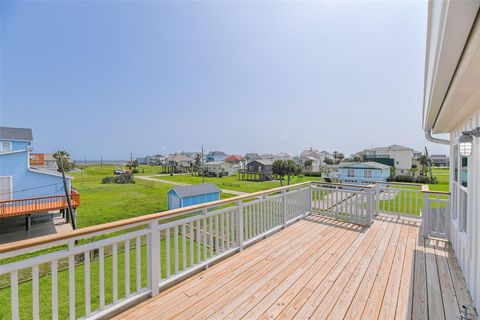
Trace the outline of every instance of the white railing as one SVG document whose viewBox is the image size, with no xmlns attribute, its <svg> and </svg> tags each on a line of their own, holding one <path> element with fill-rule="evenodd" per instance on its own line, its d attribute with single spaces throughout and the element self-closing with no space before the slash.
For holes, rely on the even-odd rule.
<svg viewBox="0 0 480 320">
<path fill-rule="evenodd" d="M 0 259 L 5 259 L 0 267 L 0 310 L 1 318 L 50 318 L 54 319 L 97 318 L 107 316 L 116 310 L 145 297 L 157 295 L 161 288 L 171 285 L 192 273 L 207 267 L 216 261 L 230 255 L 305 216 L 310 210 L 311 185 L 306 183 L 180 209 L 91 228 L 80 229 L 62 237 L 57 236 L 37 238 L 36 241 L 0 246 Z M 20 255 L 37 252 L 34 258 Z"/>
<path fill-rule="evenodd" d="M 333 218 L 367 226 L 371 225 L 374 217 L 374 186 L 368 186 L 346 185 L 336 184 L 312 183 L 312 207 L 311 211 L 314 213 L 319 213 Z"/>
<path fill-rule="evenodd" d="M 437 192 L 424 190 L 422 194 L 422 200 L 423 204 L 422 209 L 422 228 L 424 237 L 434 237 L 438 238 L 449 239 L 450 223 L 450 214 L 451 210 L 450 205 L 450 198 L 448 193 L 442 192 Z"/>
<path fill-rule="evenodd" d="M 371 225 L 376 214 L 385 213 L 422 219 L 424 235 L 448 238 L 449 210 L 449 194 L 430 192 L 424 187 L 422 192 L 417 186 L 380 183 L 373 185 L 348 185 L 313 182 L 278 188 L 194 206 L 119 221 L 51 236 L 47 236 L 0 246 L 0 318 L 13 319 L 25 318 L 32 319 L 47 318 L 58 319 L 93 318 L 108 317 L 130 304 L 149 296 L 155 296 L 163 289 L 267 236 L 312 213 L 366 226 Z"/>
<path fill-rule="evenodd" d="M 418 184 L 396 183 L 389 183 L 377 182 L 375 185 L 375 207 L 376 213 L 392 214 L 393 215 L 414 218 L 420 218 L 422 206 L 422 185 Z"/>
</svg>

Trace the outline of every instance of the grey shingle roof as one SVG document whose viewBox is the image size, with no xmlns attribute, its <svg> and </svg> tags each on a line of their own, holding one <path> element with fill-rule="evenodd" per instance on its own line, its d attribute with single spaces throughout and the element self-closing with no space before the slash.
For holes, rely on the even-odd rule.
<svg viewBox="0 0 480 320">
<path fill-rule="evenodd" d="M 375 162 L 343 162 L 339 164 L 340 169 L 341 168 L 370 168 L 385 169 L 390 168 L 390 166 L 382 164 Z"/>
<path fill-rule="evenodd" d="M 206 194 L 220 192 L 222 191 L 213 183 L 202 183 L 204 184 L 199 184 L 184 186 L 176 186 L 172 188 L 179 197 L 187 197 Z"/>
<path fill-rule="evenodd" d="M 13 140 L 18 140 L 33 141 L 32 129 L 28 128 L 22 128 L 4 127 L 0 127 L 0 139 Z"/>
</svg>

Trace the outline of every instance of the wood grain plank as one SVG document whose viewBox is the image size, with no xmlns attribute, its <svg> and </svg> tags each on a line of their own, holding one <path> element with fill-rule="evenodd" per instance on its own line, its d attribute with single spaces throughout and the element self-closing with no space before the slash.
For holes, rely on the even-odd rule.
<svg viewBox="0 0 480 320">
<path fill-rule="evenodd" d="M 436 240 L 430 239 L 425 239 L 425 250 L 427 285 L 428 311 L 428 315 L 430 319 L 434 319 L 438 320 L 445 319 L 445 315 L 444 311 L 443 302 L 439 278 L 434 246 Z"/>
<path fill-rule="evenodd" d="M 252 269 L 244 279 L 235 279 L 214 292 L 206 296 L 200 301 L 180 314 L 175 315 L 175 319 L 203 319 L 231 300 L 236 299 L 238 295 L 247 290 L 251 293 L 258 291 L 264 284 L 278 276 L 280 280 L 292 273 L 295 268 L 300 267 L 307 259 L 315 259 L 315 252 L 320 251 L 323 246 L 328 246 L 329 242 L 333 242 L 337 236 L 341 236 L 346 230 L 335 226 L 328 226 L 319 233 L 313 233 L 309 243 L 294 250 L 286 251 L 274 261 L 270 261 L 263 269 Z"/>
<path fill-rule="evenodd" d="M 356 242 L 341 258 L 333 267 L 329 272 L 318 272 L 301 290 L 288 305 L 284 307 L 282 311 L 278 314 L 277 319 L 290 319 L 294 317 L 303 306 L 307 303 L 313 308 L 315 297 L 311 298 L 313 293 L 318 296 L 322 294 L 321 289 L 315 290 L 322 285 L 326 287 L 332 284 L 334 280 L 341 274 L 346 266 L 351 262 L 352 258 L 356 255 L 360 256 L 366 251 L 370 243 L 379 240 L 380 235 L 383 235 L 383 232 L 386 227 L 386 222 L 382 221 L 377 221 L 364 233 L 359 236 Z M 305 312 L 307 312 L 309 308 L 305 308 Z M 311 302 L 307 302 L 310 298 Z"/>
<path fill-rule="evenodd" d="M 257 318 L 256 312 L 250 308 L 256 307 L 268 300 L 273 300 L 271 303 L 275 302 L 275 291 L 280 289 L 282 285 L 291 285 L 297 282 L 298 278 L 302 276 L 316 261 L 327 256 L 331 256 L 331 251 L 336 250 L 343 243 L 337 239 L 348 240 L 355 236 L 355 232 L 347 229 L 340 229 L 338 230 L 332 230 L 328 237 L 321 240 L 314 246 L 304 252 L 301 257 L 286 267 L 272 278 L 269 277 L 249 286 L 246 290 L 235 294 L 233 299 L 231 299 L 214 315 L 208 314 L 204 312 L 200 313 L 200 318 L 205 317 L 211 319 L 222 319 L 224 318 L 237 319 L 245 315 L 250 310 L 246 317 L 253 318 Z M 234 309 L 237 313 L 230 314 Z M 355 226 L 351 227 L 355 229 L 359 228 Z"/>
<path fill-rule="evenodd" d="M 402 272 L 401 281 L 398 298 L 395 318 L 400 320 L 409 319 L 412 313 L 412 301 L 413 295 L 415 263 L 414 264 L 415 252 L 415 248 L 417 239 L 419 232 L 419 226 L 415 224 L 409 226 L 409 233 L 407 242 L 406 246 L 405 259 L 404 259 Z"/>
<path fill-rule="evenodd" d="M 289 261 L 301 253 L 300 249 L 312 241 L 312 234 L 316 234 L 319 238 L 325 236 L 331 228 L 335 228 L 337 224 L 333 222 L 330 227 L 323 224 L 312 223 L 313 229 L 304 233 L 296 239 L 290 240 L 289 244 L 277 250 L 257 263 L 249 267 L 241 270 L 232 270 L 224 277 L 220 278 L 216 276 L 212 277 L 207 281 L 202 281 L 197 287 L 182 292 L 190 299 L 180 299 L 167 305 L 163 304 L 161 308 L 157 305 L 155 312 L 151 314 L 158 317 L 170 317 L 177 316 L 184 311 L 188 309 L 192 311 L 191 307 L 195 305 L 205 297 L 212 297 L 213 292 L 222 292 L 222 290 L 228 290 L 247 279 L 254 281 L 270 271 L 283 261 L 277 261 L 277 257 L 282 257 L 288 253 L 295 252 L 289 256 Z"/>
<path fill-rule="evenodd" d="M 439 241 L 435 246 L 435 253 L 436 257 L 441 290 L 442 295 L 445 314 L 446 319 L 455 319 L 460 318 L 460 311 L 456 295 L 454 288 L 453 281 L 450 275 L 450 272 L 446 256 L 446 252 L 444 250 L 446 244 Z"/>
<path fill-rule="evenodd" d="M 421 234 L 418 234 L 415 255 L 415 264 L 414 279 L 413 298 L 412 319 L 417 320 L 428 319 L 428 308 L 427 285 L 426 272 L 425 249 L 425 240 Z"/>
<path fill-rule="evenodd" d="M 347 319 L 359 319 L 361 316 L 364 308 L 367 303 L 369 296 L 382 263 L 384 256 L 380 255 L 376 255 L 372 262 L 370 267 L 361 284 L 351 301 L 347 306 L 348 310 L 344 316 Z M 390 239 L 383 239 L 387 245 L 389 240 Z"/>
<path fill-rule="evenodd" d="M 369 243 L 365 242 L 365 246 L 355 254 L 347 265 L 340 274 L 333 274 L 327 277 L 325 281 L 319 286 L 304 305 L 294 317 L 298 319 L 303 319 L 311 317 L 318 318 L 323 314 L 324 318 L 326 317 L 325 311 L 330 311 L 330 309 L 335 303 L 338 297 L 357 267 L 361 264 L 365 264 L 371 260 L 383 237 L 387 236 L 389 237 L 394 228 L 394 224 L 387 222 L 379 232 L 379 237 Z"/>
<path fill-rule="evenodd" d="M 394 319 L 396 314 L 396 310 L 401 283 L 401 280 L 403 272 L 404 262 L 408 237 L 410 229 L 407 224 L 404 224 L 402 228 L 402 232 L 399 239 L 396 250 L 395 255 L 385 291 L 383 299 L 383 302 L 378 319 Z"/>
</svg>

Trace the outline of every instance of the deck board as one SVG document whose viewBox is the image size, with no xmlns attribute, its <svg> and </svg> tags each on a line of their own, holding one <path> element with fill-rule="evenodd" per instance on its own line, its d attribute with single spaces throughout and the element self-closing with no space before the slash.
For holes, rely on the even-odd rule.
<svg viewBox="0 0 480 320">
<path fill-rule="evenodd" d="M 115 319 L 303 319 L 316 319 L 442 319 L 459 318 L 462 304 L 472 302 L 463 278 L 449 245 L 438 240 L 425 240 L 420 234 L 418 222 L 384 217 L 377 218 L 372 226 L 367 228 L 312 215 L 257 243 L 160 293 L 157 297 L 148 300 L 119 315 Z"/>
</svg>

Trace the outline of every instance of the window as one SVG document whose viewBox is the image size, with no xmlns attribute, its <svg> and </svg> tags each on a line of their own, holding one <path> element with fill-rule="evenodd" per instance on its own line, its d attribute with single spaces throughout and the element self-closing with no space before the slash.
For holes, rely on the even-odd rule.
<svg viewBox="0 0 480 320">
<path fill-rule="evenodd" d="M 454 177 L 454 181 L 458 182 L 458 158 L 459 156 L 458 145 L 455 145 L 453 148 L 453 161 Z"/>
<path fill-rule="evenodd" d="M 3 152 L 13 151 L 12 150 L 12 143 L 7 141 L 1 141 L 0 147 L 0 151 Z"/>
<path fill-rule="evenodd" d="M 462 157 L 461 160 L 461 170 L 460 175 L 461 181 L 461 185 L 466 188 L 468 184 L 468 158 L 466 157 Z"/>
<path fill-rule="evenodd" d="M 372 170 L 370 169 L 365 169 L 364 172 L 364 178 L 372 178 Z"/>
<path fill-rule="evenodd" d="M 348 169 L 347 171 L 347 175 L 348 177 L 352 177 L 356 176 L 354 174 L 354 169 Z"/>
</svg>

